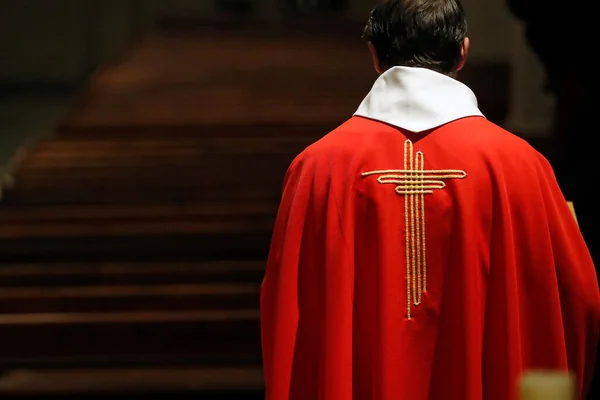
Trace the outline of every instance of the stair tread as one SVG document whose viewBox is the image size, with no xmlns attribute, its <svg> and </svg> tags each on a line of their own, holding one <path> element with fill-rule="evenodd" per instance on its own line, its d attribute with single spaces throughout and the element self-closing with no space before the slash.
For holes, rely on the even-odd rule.
<svg viewBox="0 0 600 400">
<path fill-rule="evenodd" d="M 85 263 L 81 262 L 67 263 L 40 263 L 22 264 L 14 263 L 0 266 L 0 286 L 5 288 L 38 287 L 42 286 L 48 288 L 64 286 L 95 286 L 142 285 L 147 286 L 177 284 L 185 283 L 190 284 L 222 284 L 259 283 L 262 279 L 266 265 L 266 260 L 222 260 L 220 261 L 188 262 L 171 261 L 167 262 L 113 262 L 103 263 L 93 262 Z"/>
<path fill-rule="evenodd" d="M 132 274 L 139 275 L 146 275 L 161 274 L 166 272 L 175 274 L 192 272 L 196 271 L 201 272 L 209 270 L 221 271 L 228 270 L 232 271 L 264 269 L 266 261 L 262 260 L 219 260 L 217 261 L 202 261 L 184 262 L 178 261 L 156 262 L 109 262 L 61 263 L 27 263 L 23 264 L 13 263 L 0 267 L 0 276 L 15 276 L 50 275 L 54 276 L 59 275 L 128 275 Z"/>
<path fill-rule="evenodd" d="M 259 366 L 214 368 L 174 367 L 164 368 L 104 368 L 82 369 L 60 369 L 56 370 L 48 369 L 27 369 L 11 371 L 0 377 L 0 395 L 49 394 L 72 394 L 83 393 L 88 394 L 117 391 L 121 393 L 164 391 L 238 390 L 259 390 L 264 387 L 263 372 Z"/>
<path fill-rule="evenodd" d="M 0 291 L 0 300 L 13 299 L 56 298 L 97 298 L 120 297 L 149 296 L 178 296 L 201 295 L 239 294 L 258 293 L 260 290 L 260 284 L 167 284 L 165 285 L 114 285 L 92 286 L 62 286 L 46 287 L 2 288 Z"/>
<path fill-rule="evenodd" d="M 213 310 L 191 311 L 138 311 L 116 312 L 72 313 L 46 313 L 12 314 L 0 315 L 0 326 L 33 326 L 83 324 L 87 325 L 110 324 L 139 324 L 150 323 L 207 322 L 212 323 L 222 321 L 247 321 L 258 320 L 260 316 L 260 311 L 256 309 L 245 309 L 241 310 Z"/>
<path fill-rule="evenodd" d="M 202 218 L 190 218 L 183 215 L 178 218 L 154 220 L 150 218 L 146 220 L 103 220 L 56 221 L 49 223 L 35 223 L 31 224 L 11 223 L 0 223 L 0 238 L 54 237 L 110 236 L 133 235 L 137 234 L 152 235 L 177 234 L 207 234 L 219 232 L 240 232 L 238 233 L 271 230 L 275 219 L 275 215 L 247 215 L 214 216 Z"/>
<path fill-rule="evenodd" d="M 278 203 L 258 202 L 254 203 L 248 202 L 222 203 L 216 204 L 129 204 L 118 205 L 108 204 L 103 206 L 82 204 L 78 205 L 16 205 L 12 206 L 0 205 L 0 221 L 4 224 L 8 222 L 33 223 L 80 220 L 124 219 L 128 220 L 145 219 L 155 220 L 160 219 L 200 217 L 212 217 L 272 215 L 277 211 Z"/>
</svg>

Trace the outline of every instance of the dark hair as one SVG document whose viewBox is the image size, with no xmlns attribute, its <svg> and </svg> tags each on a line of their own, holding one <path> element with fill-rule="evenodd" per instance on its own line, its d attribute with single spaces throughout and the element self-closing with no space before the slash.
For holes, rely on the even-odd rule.
<svg viewBox="0 0 600 400">
<path fill-rule="evenodd" d="M 422 67 L 446 74 L 451 73 L 460 59 L 463 42 L 467 34 L 467 24 L 464 10 L 459 0 L 386 0 L 371 11 L 370 17 L 363 31 L 363 38 L 372 43 L 379 58 L 381 67 L 385 69 L 397 66 Z"/>
</svg>

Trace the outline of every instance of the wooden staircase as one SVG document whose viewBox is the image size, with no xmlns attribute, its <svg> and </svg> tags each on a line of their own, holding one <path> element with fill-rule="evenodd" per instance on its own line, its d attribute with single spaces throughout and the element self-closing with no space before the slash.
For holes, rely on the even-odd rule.
<svg viewBox="0 0 600 400">
<path fill-rule="evenodd" d="M 85 263 L 11 265 L 2 269 L 0 303 L 1 368 L 8 372 L 0 378 L 0 392 L 3 398 L 34 398 L 52 395 L 62 399 L 94 395 L 165 396 L 200 394 L 215 399 L 219 395 L 261 396 L 262 384 L 258 314 L 259 281 L 265 265 L 261 261 L 232 261 L 217 262 Z"/>
<path fill-rule="evenodd" d="M 214 398 L 237 391 L 242 398 L 260 397 L 262 389 L 259 318 L 259 294 L 270 237 L 280 193 L 282 177 L 292 157 L 317 137 L 307 131 L 322 132 L 324 127 L 297 129 L 273 127 L 194 129 L 178 127 L 154 128 L 130 127 L 89 129 L 62 127 L 52 139 L 33 148 L 21 163 L 14 187 L 6 193 L 0 208 L 0 366 L 0 395 L 3 399 L 54 395 L 60 398 L 110 394 L 182 396 L 195 394 Z M 273 135 L 282 129 L 289 133 L 285 139 Z"/>
<path fill-rule="evenodd" d="M 284 173 L 295 155 L 351 115 L 375 78 L 365 46 L 358 38 L 360 29 L 354 26 L 321 32 L 314 25 L 310 34 L 304 28 L 236 28 L 208 27 L 157 32 L 126 56 L 98 72 L 84 97 L 53 136 L 24 152 L 12 184 L 0 202 L 0 399 L 76 398 L 104 398 L 110 395 L 146 398 L 258 399 L 263 396 L 259 319 L 259 292 Z M 485 83 L 486 94 L 493 90 L 484 74 L 465 74 L 466 78 Z M 490 96 L 489 110 L 499 116 L 498 95 Z"/>
</svg>

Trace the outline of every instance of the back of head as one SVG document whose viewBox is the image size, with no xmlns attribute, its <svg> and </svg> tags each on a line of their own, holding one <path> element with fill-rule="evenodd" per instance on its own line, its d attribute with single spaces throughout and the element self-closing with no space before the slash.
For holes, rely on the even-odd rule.
<svg viewBox="0 0 600 400">
<path fill-rule="evenodd" d="M 429 69 L 446 74 L 450 74 L 455 70 L 461 59 L 461 51 L 467 32 L 467 24 L 464 10 L 459 0 L 387 0 L 374 8 L 364 29 L 363 37 L 373 45 L 379 59 L 380 65 L 383 70 L 396 66 L 420 67 Z"/>
</svg>

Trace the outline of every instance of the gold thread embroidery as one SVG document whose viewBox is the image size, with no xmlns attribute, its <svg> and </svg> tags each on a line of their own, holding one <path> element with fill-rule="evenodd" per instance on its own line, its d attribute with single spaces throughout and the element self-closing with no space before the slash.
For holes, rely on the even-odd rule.
<svg viewBox="0 0 600 400">
<path fill-rule="evenodd" d="M 415 211 L 414 196 L 409 196 L 410 202 L 410 229 L 411 255 L 412 277 L 412 285 L 413 303 L 416 296 L 417 287 L 416 289 L 416 281 L 415 279 L 417 266 L 415 260 L 416 256 L 415 249 Z M 414 172 L 413 148 L 412 143 L 410 143 L 409 150 L 409 169 Z M 408 180 L 408 184 L 412 191 L 416 190 L 416 186 L 414 186 L 414 175 L 411 174 Z"/>
<path fill-rule="evenodd" d="M 421 234 L 422 254 L 423 286 L 422 291 L 425 292 L 427 291 L 426 277 L 427 277 L 426 251 L 425 228 L 425 212 L 424 197 L 424 193 L 420 193 L 421 211 Z M 424 156 L 421 151 L 421 164 L 420 169 L 424 172 Z M 421 177 L 425 173 L 421 172 Z"/>
<path fill-rule="evenodd" d="M 465 171 L 452 169 L 442 170 L 426 170 L 424 166 L 424 154 L 420 151 L 414 153 L 412 142 L 407 139 L 404 144 L 404 170 L 378 170 L 362 173 L 363 177 L 378 175 L 377 182 L 381 184 L 396 184 L 395 192 L 404 197 L 405 232 L 406 272 L 407 288 L 407 319 L 411 319 L 412 311 L 411 305 L 420 306 L 423 294 L 427 292 L 427 268 L 425 222 L 425 195 L 446 187 L 445 179 L 461 179 L 467 176 Z"/>
<path fill-rule="evenodd" d="M 415 212 L 416 240 L 416 263 L 419 267 L 416 272 L 417 276 L 417 297 L 415 300 L 415 305 L 419 305 L 421 303 L 422 283 L 422 275 L 421 252 L 421 244 L 422 238 L 420 234 L 422 222 L 421 218 L 422 214 L 419 205 L 420 205 L 423 194 L 419 194 L 418 196 L 414 196 L 416 204 Z M 423 157 L 423 153 L 419 150 L 416 155 L 416 168 L 418 172 L 417 181 L 417 187 L 422 184 L 423 172 L 423 167 L 422 163 Z"/>
<path fill-rule="evenodd" d="M 405 242 L 406 250 L 406 264 L 407 304 L 407 318 L 410 319 L 411 317 L 411 285 L 410 262 L 409 229 L 409 219 L 408 208 L 409 200 L 408 196 L 404 196 L 405 214 L 405 234 L 406 238 Z M 404 151 L 404 169 L 408 170 L 407 162 L 408 160 L 408 154 L 409 152 L 408 147 L 405 142 Z"/>
</svg>

